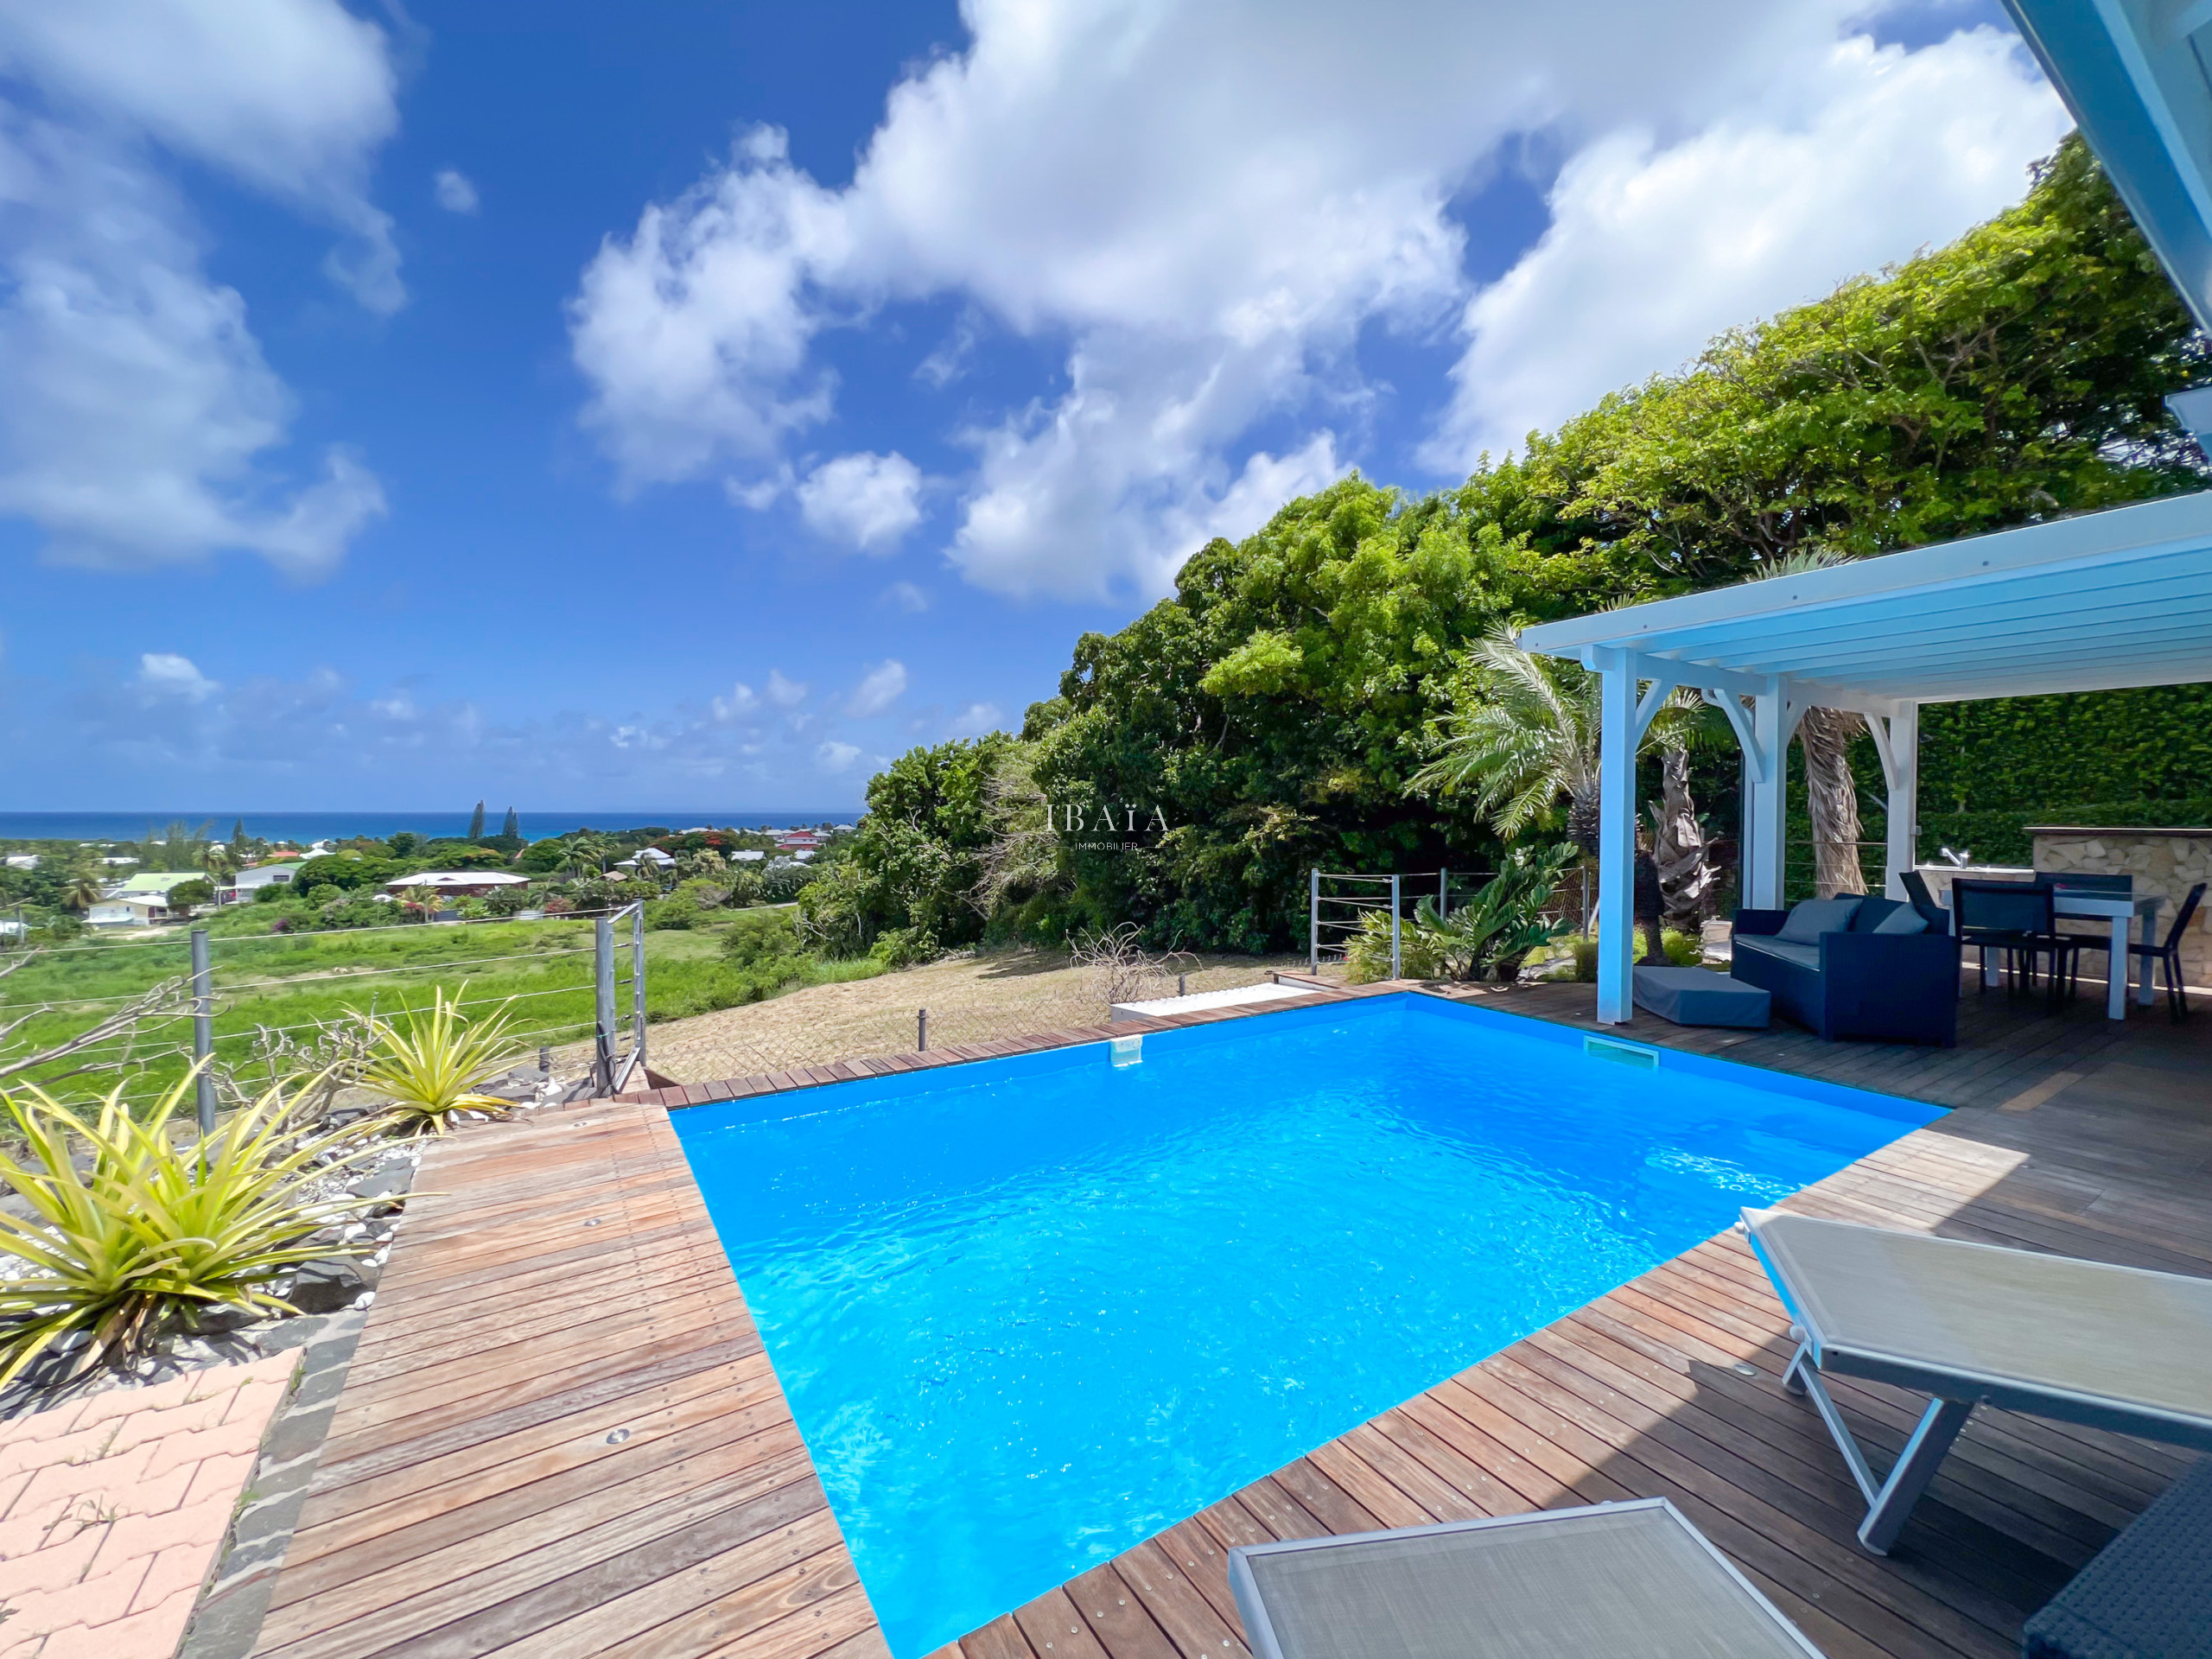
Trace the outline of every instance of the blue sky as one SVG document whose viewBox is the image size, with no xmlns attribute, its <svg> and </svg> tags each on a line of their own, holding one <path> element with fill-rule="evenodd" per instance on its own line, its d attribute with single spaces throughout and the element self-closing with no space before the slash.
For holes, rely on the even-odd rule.
<svg viewBox="0 0 2212 1659">
<path fill-rule="evenodd" d="M 1116 626 L 1166 591 L 1182 557 L 1346 470 L 1427 489 L 1615 387 L 1683 363 L 1705 337 L 1949 236 L 2014 200 L 2067 123 L 1993 7 L 1726 0 L 1547 6 L 976 0 L 971 5 L 377 4 L 322 0 L 0 0 L 0 806 L 18 809 L 546 807 L 724 810 L 855 804 L 881 756 L 1007 721 L 1052 689 L 1077 632 Z"/>
</svg>

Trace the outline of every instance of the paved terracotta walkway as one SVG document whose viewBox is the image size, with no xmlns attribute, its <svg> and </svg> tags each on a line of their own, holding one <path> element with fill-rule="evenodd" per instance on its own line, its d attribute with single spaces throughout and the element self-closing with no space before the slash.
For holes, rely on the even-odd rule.
<svg viewBox="0 0 2212 1659">
<path fill-rule="evenodd" d="M 111 1390 L 0 1426 L 0 1659 L 168 1659 L 179 1643 L 274 1413 L 285 1396 L 298 1355 L 287 1352 L 239 1367 L 213 1368 L 148 1389 Z"/>
</svg>

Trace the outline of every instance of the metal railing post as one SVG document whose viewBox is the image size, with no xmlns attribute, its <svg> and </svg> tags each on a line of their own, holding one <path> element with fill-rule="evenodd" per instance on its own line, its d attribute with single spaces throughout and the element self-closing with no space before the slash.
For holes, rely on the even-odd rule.
<svg viewBox="0 0 2212 1659">
<path fill-rule="evenodd" d="M 928 1047 L 927 1011 L 925 1007 L 918 1008 L 917 1021 L 917 1052 L 926 1052 Z"/>
<path fill-rule="evenodd" d="M 632 971 L 632 1051 L 628 1067 L 632 1075 L 646 1065 L 647 1028 L 644 909 L 641 903 L 633 914 L 631 947 Z"/>
<path fill-rule="evenodd" d="M 1310 876 L 1309 972 L 1318 976 L 1319 963 L 1319 944 L 1320 873 L 1318 867 L 1313 867 Z"/>
<path fill-rule="evenodd" d="M 202 1140 L 213 1134 L 215 1123 L 216 1094 L 212 1071 L 213 1021 L 213 1010 L 208 936 L 206 930 L 194 928 L 189 933 L 192 992 L 194 1001 L 193 1030 L 193 1053 L 198 1071 L 195 1084 L 197 1119 Z"/>
<path fill-rule="evenodd" d="M 1437 907 L 1438 918 L 1441 921 L 1448 912 L 1448 868 L 1440 870 Z"/>
<path fill-rule="evenodd" d="M 594 1092 L 603 1096 L 613 1092 L 615 1015 L 614 957 L 612 921 L 607 916 L 594 918 Z"/>
<path fill-rule="evenodd" d="M 1394 874 L 1389 880 L 1391 917 L 1391 979 L 1395 981 L 1401 977 L 1401 877 Z"/>
</svg>

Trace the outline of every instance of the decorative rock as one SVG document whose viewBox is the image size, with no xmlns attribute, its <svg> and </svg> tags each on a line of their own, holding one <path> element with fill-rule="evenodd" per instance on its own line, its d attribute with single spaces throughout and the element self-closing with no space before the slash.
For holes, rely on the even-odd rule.
<svg viewBox="0 0 2212 1659">
<path fill-rule="evenodd" d="M 306 1262 L 298 1271 L 285 1298 L 302 1313 L 330 1313 L 347 1307 L 366 1287 L 367 1281 L 354 1262 L 344 1260 L 330 1259 Z"/>
</svg>

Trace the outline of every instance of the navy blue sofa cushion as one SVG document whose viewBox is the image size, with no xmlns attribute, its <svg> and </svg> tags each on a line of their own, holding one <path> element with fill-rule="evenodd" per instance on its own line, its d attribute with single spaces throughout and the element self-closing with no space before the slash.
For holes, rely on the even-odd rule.
<svg viewBox="0 0 2212 1659">
<path fill-rule="evenodd" d="M 1864 900 L 1857 896 L 1825 899 L 1804 900 L 1791 907 L 1778 933 L 1783 940 L 1810 944 L 1824 933 L 1848 930 Z"/>
<path fill-rule="evenodd" d="M 1850 931 L 1822 932 L 1811 944 L 1778 937 L 1788 918 L 1784 912 L 1745 909 L 1735 916 L 1732 976 L 1769 990 L 1774 1009 L 1830 1041 L 1846 1037 L 1955 1046 L 1960 963 L 1956 946 L 1948 937 L 1929 933 L 1904 935 L 1859 931 L 1856 912 Z M 1873 929 L 1893 911 L 1909 908 L 1871 898 L 1859 907 Z"/>
<path fill-rule="evenodd" d="M 2024 1659 L 2212 1659 L 2212 1458 L 2202 1458 L 2099 1554 L 2050 1603 L 2027 1620 L 2021 1635 Z"/>
</svg>

